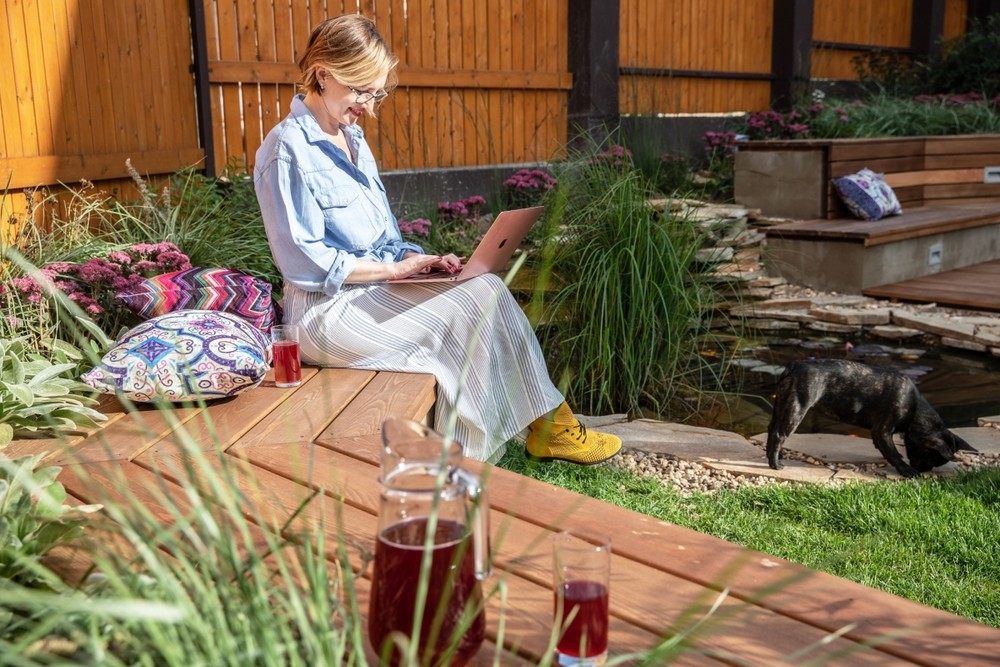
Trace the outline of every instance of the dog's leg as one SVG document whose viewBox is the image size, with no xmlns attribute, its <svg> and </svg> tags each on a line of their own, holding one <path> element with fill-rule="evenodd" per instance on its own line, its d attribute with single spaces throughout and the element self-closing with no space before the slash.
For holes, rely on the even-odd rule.
<svg viewBox="0 0 1000 667">
<path fill-rule="evenodd" d="M 901 475 L 905 477 L 914 477 L 920 473 L 904 460 L 897 450 L 893 441 L 891 428 L 882 427 L 872 429 L 872 436 L 874 444 L 888 462 L 892 464 Z"/>
<path fill-rule="evenodd" d="M 783 444 L 787 437 L 796 430 L 808 409 L 803 403 L 797 391 L 796 385 L 791 378 L 783 378 L 777 389 L 774 406 L 768 428 L 768 435 L 766 447 L 766 454 L 769 466 L 773 469 L 778 470 L 782 469 L 783 465 L 780 460 Z"/>
</svg>

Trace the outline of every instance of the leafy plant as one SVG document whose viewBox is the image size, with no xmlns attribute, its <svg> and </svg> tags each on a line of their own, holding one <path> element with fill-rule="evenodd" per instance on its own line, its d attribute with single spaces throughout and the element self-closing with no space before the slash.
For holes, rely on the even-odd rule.
<svg viewBox="0 0 1000 667">
<path fill-rule="evenodd" d="M 83 514 L 97 510 L 99 505 L 70 507 L 64 504 L 67 494 L 62 484 L 56 481 L 61 469 L 57 467 L 38 468 L 45 453 L 13 459 L 0 458 L 0 583 L 0 590 L 12 583 L 24 586 L 40 586 L 48 589 L 55 580 L 39 563 L 52 549 L 69 543 L 81 536 L 86 518 Z M 0 621 L 4 620 L 4 611 L 0 609 Z"/>
<path fill-rule="evenodd" d="M 558 231 L 551 241 L 551 269 L 560 281 L 544 299 L 546 322 L 540 332 L 553 377 L 565 383 L 569 400 L 575 409 L 587 412 L 659 410 L 690 388 L 700 385 L 700 362 L 694 348 L 710 303 L 709 288 L 694 275 L 695 255 L 701 243 L 694 225 L 654 209 L 648 201 L 654 190 L 639 171 L 630 167 L 625 156 L 603 151 L 598 159 L 585 156 L 567 163 L 559 176 L 556 200 L 562 198 Z"/>
<path fill-rule="evenodd" d="M 511 208 L 519 208 L 539 205 L 547 192 L 553 189 L 558 184 L 558 180 L 542 169 L 530 169 L 524 168 L 516 171 L 501 183 L 504 189 L 507 206 Z"/>
<path fill-rule="evenodd" d="M 1000 94 L 1000 66 L 995 55 L 1000 49 L 1000 15 L 993 13 L 986 22 L 974 21 L 968 31 L 942 45 L 941 56 L 928 64 L 925 78 L 926 86 L 925 93 L 956 93 L 977 92 L 990 99 Z"/>
<path fill-rule="evenodd" d="M 16 438 L 39 437 L 95 426 L 99 422 L 106 420 L 106 416 L 91 407 L 97 404 L 91 387 L 73 378 L 83 354 L 79 349 L 64 341 L 55 340 L 48 343 L 51 359 L 34 352 L 29 348 L 26 337 L 11 339 L 0 339 L 2 362 L 0 369 L 0 449 Z"/>
<path fill-rule="evenodd" d="M 453 253 L 461 257 L 471 255 L 486 229 L 491 218 L 488 212 L 486 199 L 478 194 L 453 202 L 440 202 L 432 219 L 425 217 L 417 217 L 411 220 L 400 220 L 399 224 L 404 240 L 419 244 L 427 254 L 442 254 Z"/>
</svg>

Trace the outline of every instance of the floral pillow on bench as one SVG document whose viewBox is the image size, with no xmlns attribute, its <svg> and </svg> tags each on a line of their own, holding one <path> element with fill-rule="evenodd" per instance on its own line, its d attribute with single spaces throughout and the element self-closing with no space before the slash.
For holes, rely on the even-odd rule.
<svg viewBox="0 0 1000 667">
<path fill-rule="evenodd" d="M 852 214 L 861 219 L 872 221 L 878 220 L 884 217 L 902 213 L 902 208 L 894 192 L 881 175 L 865 167 L 855 174 L 832 179 L 833 185 L 842 200 Z"/>
<path fill-rule="evenodd" d="M 270 367 L 271 349 L 268 337 L 244 319 L 226 312 L 205 310 L 180 310 L 149 319 L 123 334 L 95 367 L 81 376 L 85 383 L 104 393 L 120 395 L 137 402 L 161 400 L 176 402 L 219 399 L 234 396 L 260 384 Z"/>
</svg>

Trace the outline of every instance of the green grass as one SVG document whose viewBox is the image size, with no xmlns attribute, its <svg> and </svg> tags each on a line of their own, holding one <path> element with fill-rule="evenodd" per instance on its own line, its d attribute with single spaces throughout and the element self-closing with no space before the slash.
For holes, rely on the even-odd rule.
<svg viewBox="0 0 1000 667">
<path fill-rule="evenodd" d="M 926 478 L 897 482 L 852 484 L 837 488 L 808 485 L 754 488 L 685 497 L 658 482 L 607 466 L 585 468 L 568 464 L 533 464 L 526 459 L 520 447 L 511 447 L 500 466 L 568 489 L 851 580 L 996 627 L 1000 627 L 1000 473 L 1000 469 L 987 469 L 950 478 Z"/>
</svg>

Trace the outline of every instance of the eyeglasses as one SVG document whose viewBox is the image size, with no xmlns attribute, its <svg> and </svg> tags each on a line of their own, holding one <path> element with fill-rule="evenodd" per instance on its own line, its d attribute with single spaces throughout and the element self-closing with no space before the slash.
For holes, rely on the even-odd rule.
<svg viewBox="0 0 1000 667">
<path fill-rule="evenodd" d="M 351 86 L 347 86 L 349 90 L 356 95 L 356 103 L 363 105 L 373 101 L 377 104 L 387 97 L 390 94 L 384 90 L 375 92 L 360 91 Z"/>
</svg>

